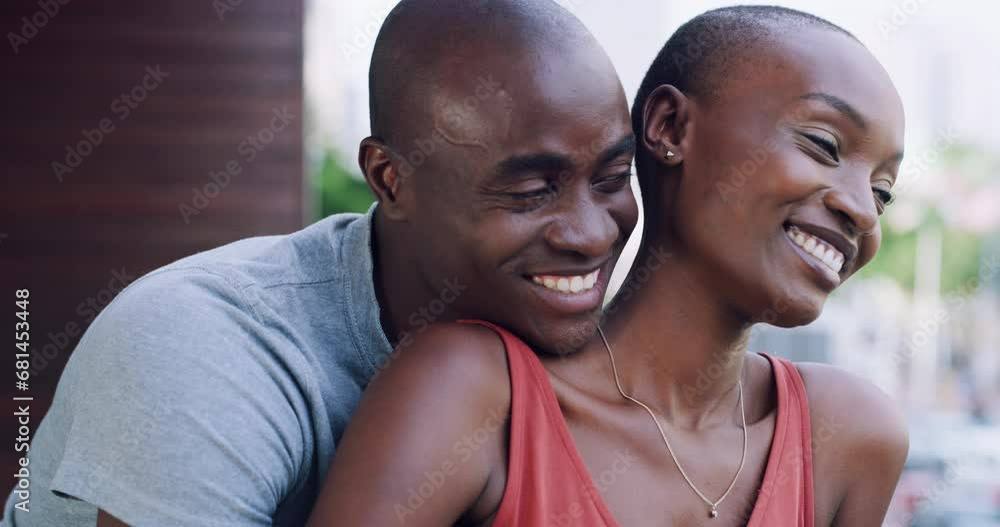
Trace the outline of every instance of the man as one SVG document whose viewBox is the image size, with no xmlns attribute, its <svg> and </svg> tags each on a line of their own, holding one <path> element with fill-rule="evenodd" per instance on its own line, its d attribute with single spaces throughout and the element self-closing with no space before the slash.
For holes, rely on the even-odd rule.
<svg viewBox="0 0 1000 527">
<path fill-rule="evenodd" d="M 68 362 L 52 406 L 30 446 L 34 493 L 30 514 L 15 509 L 8 498 L 4 520 L 14 527 L 100 525 L 304 525 L 339 438 L 367 382 L 431 322 L 467 318 L 493 319 L 541 348 L 560 349 L 597 315 L 613 264 L 638 216 L 628 182 L 634 144 L 624 94 L 609 59 L 573 15 L 545 0 L 405 0 L 390 14 L 378 38 L 371 67 L 372 136 L 362 141 L 358 161 L 379 202 L 367 215 L 337 215 L 288 236 L 247 239 L 179 261 L 145 276 L 122 293 L 93 323 Z"/>
</svg>

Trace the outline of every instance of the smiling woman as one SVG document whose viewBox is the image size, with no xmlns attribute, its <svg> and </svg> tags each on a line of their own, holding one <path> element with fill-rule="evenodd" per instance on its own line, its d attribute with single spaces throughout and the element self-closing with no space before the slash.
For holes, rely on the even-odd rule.
<svg viewBox="0 0 1000 527">
<path fill-rule="evenodd" d="M 583 391 L 582 372 L 597 372 L 612 353 L 613 389 L 589 390 L 634 403 L 632 418 L 644 420 L 647 432 L 610 433 L 598 426 L 611 410 L 571 413 L 568 418 L 584 458 L 601 456 L 596 444 L 618 442 L 649 453 L 653 465 L 661 438 L 671 461 L 667 466 L 633 478 L 637 486 L 673 489 L 655 512 L 679 522 L 706 508 L 726 525 L 880 525 L 906 455 L 906 432 L 896 407 L 872 385 L 836 369 L 745 353 L 748 330 L 759 319 L 785 328 L 805 324 L 817 318 L 829 294 L 873 258 L 881 242 L 879 219 L 889 202 L 902 155 L 903 115 L 900 99 L 886 73 L 861 44 L 843 29 L 808 14 L 780 8 L 742 7 L 711 11 L 683 25 L 660 52 L 638 93 L 632 123 L 641 146 L 637 159 L 647 219 L 640 257 L 659 246 L 673 256 L 631 300 L 616 302 L 605 326 L 607 339 L 584 348 L 574 359 L 590 367 L 551 362 L 548 369 L 561 381 Z M 621 524 L 641 524 L 641 500 L 615 488 L 604 497 Z M 694 40 L 711 52 L 681 69 L 677 57 Z M 838 423 L 830 435 L 821 423 Z M 739 434 L 747 434 L 741 456 Z"/>
</svg>

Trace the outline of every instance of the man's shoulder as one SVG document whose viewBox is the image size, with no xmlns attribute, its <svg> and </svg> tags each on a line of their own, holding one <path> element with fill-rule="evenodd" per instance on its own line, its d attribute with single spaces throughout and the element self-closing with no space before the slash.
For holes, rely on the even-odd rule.
<svg viewBox="0 0 1000 527">
<path fill-rule="evenodd" d="M 205 311 L 220 314 L 228 307 L 240 309 L 261 320 L 260 308 L 269 304 L 295 303 L 295 296 L 308 296 L 310 288 L 323 290 L 312 295 L 332 301 L 345 289 L 343 282 L 350 279 L 355 267 L 371 261 L 370 252 L 366 258 L 353 254 L 367 243 L 369 224 L 368 216 L 357 214 L 337 214 L 290 234 L 247 238 L 183 258 L 146 274 L 127 286 L 106 310 L 118 317 L 135 318 L 151 311 L 169 310 L 177 317 L 185 316 L 177 309 L 192 308 L 188 315 L 204 315 Z"/>
<path fill-rule="evenodd" d="M 304 331 L 288 331 L 288 326 L 312 326 L 314 317 L 336 317 L 333 310 L 340 304 L 352 259 L 343 257 L 342 252 L 363 227 L 364 216 L 353 214 L 332 216 L 293 234 L 245 239 L 183 259 L 151 272 L 130 284 L 95 319 L 81 343 L 81 350 L 93 343 L 106 348 L 106 342 L 122 342 L 132 349 L 172 349 L 173 353 L 197 352 L 207 346 L 217 351 L 220 344 L 234 353 L 249 346 L 257 347 L 268 341 L 272 352 L 284 348 L 314 347 L 311 342 L 323 339 Z M 289 333 L 294 333 L 307 341 L 280 345 Z"/>
<path fill-rule="evenodd" d="M 369 216 L 352 213 L 344 213 L 330 216 L 298 231 L 288 234 L 246 238 L 178 260 L 151 273 L 150 277 L 169 272 L 179 275 L 214 275 L 226 277 L 234 286 L 268 288 L 289 285 L 294 286 L 336 280 L 345 266 L 352 265 L 358 258 L 344 257 L 356 247 L 366 243 L 370 227 Z"/>
</svg>

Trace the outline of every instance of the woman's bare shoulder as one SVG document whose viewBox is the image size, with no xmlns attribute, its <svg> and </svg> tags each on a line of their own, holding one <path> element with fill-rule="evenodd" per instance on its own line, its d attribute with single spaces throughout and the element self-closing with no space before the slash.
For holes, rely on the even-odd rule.
<svg viewBox="0 0 1000 527">
<path fill-rule="evenodd" d="M 796 363 L 808 395 L 812 429 L 813 467 L 817 512 L 824 524 L 841 525 L 860 525 L 858 518 L 866 518 L 865 523 L 884 514 L 903 467 L 909 448 L 908 430 L 902 411 L 892 398 L 871 382 L 857 375 L 829 365 L 809 363 Z"/>
</svg>

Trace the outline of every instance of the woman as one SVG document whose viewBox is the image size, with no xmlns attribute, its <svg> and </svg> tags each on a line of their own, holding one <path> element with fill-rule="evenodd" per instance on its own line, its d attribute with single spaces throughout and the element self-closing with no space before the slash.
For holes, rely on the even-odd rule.
<svg viewBox="0 0 1000 527">
<path fill-rule="evenodd" d="M 647 216 L 643 245 L 629 279 L 594 336 L 576 355 L 539 358 L 510 332 L 481 322 L 438 327 L 428 332 L 370 388 L 345 437 L 312 518 L 313 525 L 621 525 L 880 526 L 906 455 L 906 428 L 891 401 L 869 383 L 831 367 L 789 362 L 745 351 L 749 328 L 759 320 L 787 328 L 815 320 L 830 292 L 872 259 L 880 243 L 879 216 L 888 204 L 901 157 L 903 118 L 900 99 L 883 69 L 860 43 L 839 27 L 804 13 L 776 7 L 736 7 L 707 12 L 679 29 L 654 62 L 637 97 L 632 117 L 640 152 L 636 162 Z"/>
</svg>

